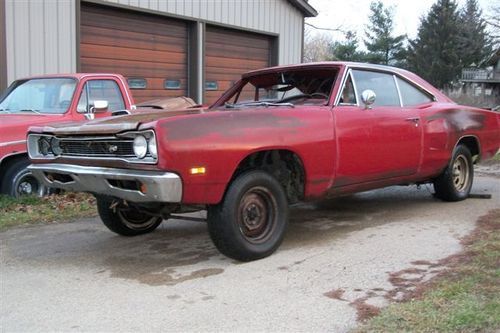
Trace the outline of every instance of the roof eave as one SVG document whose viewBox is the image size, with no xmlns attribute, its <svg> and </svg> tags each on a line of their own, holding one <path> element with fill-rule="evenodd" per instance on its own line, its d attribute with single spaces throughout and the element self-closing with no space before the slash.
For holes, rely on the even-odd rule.
<svg viewBox="0 0 500 333">
<path fill-rule="evenodd" d="M 305 0 L 288 0 L 290 3 L 296 7 L 303 13 L 304 17 L 314 17 L 318 15 L 318 12 Z"/>
</svg>

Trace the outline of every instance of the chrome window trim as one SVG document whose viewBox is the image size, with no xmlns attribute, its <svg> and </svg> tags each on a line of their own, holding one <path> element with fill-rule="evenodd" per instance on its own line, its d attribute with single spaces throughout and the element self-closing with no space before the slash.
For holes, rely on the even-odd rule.
<svg viewBox="0 0 500 333">
<path fill-rule="evenodd" d="M 393 79 L 396 87 L 399 99 L 401 109 L 402 107 L 403 109 L 403 104 L 402 97 L 398 82 L 397 83 L 397 79 L 396 75 L 393 75 Z"/>
<path fill-rule="evenodd" d="M 429 95 L 432 100 L 432 102 L 436 102 L 437 100 L 434 94 L 424 87 L 418 83 L 402 74 L 398 73 L 390 67 L 358 64 L 353 65 L 346 65 L 346 68 L 350 70 L 353 69 L 359 69 L 385 73 L 395 75 L 400 78 L 410 83 L 419 89 L 423 91 L 428 95 Z"/>
<path fill-rule="evenodd" d="M 335 106 L 355 106 L 359 107 L 360 105 L 358 96 L 357 91 L 357 87 L 351 70 L 349 69 L 345 75 L 344 75 L 342 83 L 340 86 L 341 87 L 339 91 L 338 95 L 336 99 Z M 351 79 L 351 81 L 353 85 L 354 93 L 356 99 L 356 103 L 355 104 L 351 103 L 340 103 L 340 99 L 342 95 L 343 90 L 345 87 L 347 80 L 348 82 L 349 76 Z"/>
</svg>

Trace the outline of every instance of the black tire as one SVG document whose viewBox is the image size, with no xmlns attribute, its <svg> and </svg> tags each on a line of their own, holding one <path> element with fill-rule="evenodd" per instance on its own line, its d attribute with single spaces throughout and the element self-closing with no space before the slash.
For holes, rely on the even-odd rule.
<svg viewBox="0 0 500 333">
<path fill-rule="evenodd" d="M 465 200 L 469 195 L 472 187 L 474 171 L 471 154 L 468 148 L 463 145 L 458 145 L 454 150 L 450 163 L 440 176 L 434 180 L 435 196 L 442 200 L 451 202 Z"/>
<path fill-rule="evenodd" d="M 282 241 L 288 224 L 288 202 L 283 188 L 275 178 L 263 171 L 249 171 L 238 176 L 230 185 L 221 203 L 208 208 L 208 228 L 211 239 L 221 253 L 231 258 L 241 261 L 250 261 L 259 259 L 269 256 L 278 248 Z"/>
<path fill-rule="evenodd" d="M 49 193 L 48 188 L 37 180 L 27 168 L 30 164 L 30 161 L 26 158 L 19 158 L 8 165 L 2 178 L 1 182 L 1 193 L 12 196 L 17 198 L 26 195 L 34 195 L 40 197 Z"/>
<path fill-rule="evenodd" d="M 96 197 L 98 213 L 104 225 L 110 230 L 120 235 L 127 236 L 134 236 L 152 232 L 162 223 L 162 217 L 152 216 L 131 208 L 129 209 L 125 209 L 114 207 L 117 200 L 110 197 L 98 196 Z"/>
</svg>

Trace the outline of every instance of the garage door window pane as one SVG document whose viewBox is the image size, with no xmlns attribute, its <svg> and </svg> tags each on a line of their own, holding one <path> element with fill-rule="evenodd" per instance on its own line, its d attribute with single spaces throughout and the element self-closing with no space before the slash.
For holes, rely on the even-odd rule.
<svg viewBox="0 0 500 333">
<path fill-rule="evenodd" d="M 404 106 L 412 106 L 432 102 L 432 99 L 428 95 L 412 85 L 401 78 L 397 78 L 398 85 L 401 93 L 402 101 Z"/>
<path fill-rule="evenodd" d="M 374 91 L 376 95 L 374 106 L 400 106 L 399 94 L 393 76 L 389 74 L 358 70 L 354 70 L 353 73 L 357 95 L 361 96 L 363 91 L 368 89 Z"/>
</svg>

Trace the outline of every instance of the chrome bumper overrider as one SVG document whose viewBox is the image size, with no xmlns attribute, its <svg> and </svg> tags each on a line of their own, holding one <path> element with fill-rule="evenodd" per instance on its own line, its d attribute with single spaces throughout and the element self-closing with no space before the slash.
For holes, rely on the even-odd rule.
<svg viewBox="0 0 500 333">
<path fill-rule="evenodd" d="M 142 171 L 122 169 L 80 166 L 61 164 L 32 164 L 28 168 L 39 181 L 50 187 L 79 192 L 89 192 L 121 198 L 133 202 L 169 202 L 176 203 L 181 201 L 182 197 L 182 182 L 179 176 L 173 173 L 153 171 Z"/>
</svg>

